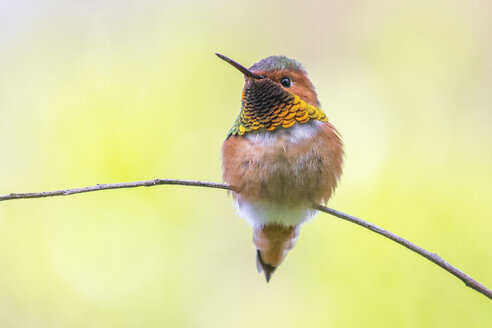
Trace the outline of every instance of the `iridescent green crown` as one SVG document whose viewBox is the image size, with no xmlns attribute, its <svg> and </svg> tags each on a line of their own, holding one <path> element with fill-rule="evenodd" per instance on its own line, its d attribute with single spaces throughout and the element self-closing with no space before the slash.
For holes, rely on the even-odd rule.
<svg viewBox="0 0 492 328">
<path fill-rule="evenodd" d="M 280 56 L 271 56 L 261 60 L 253 65 L 248 69 L 251 71 L 261 71 L 270 72 L 282 70 L 300 71 L 304 71 L 304 70 L 301 64 L 295 60 L 282 55 Z"/>
</svg>

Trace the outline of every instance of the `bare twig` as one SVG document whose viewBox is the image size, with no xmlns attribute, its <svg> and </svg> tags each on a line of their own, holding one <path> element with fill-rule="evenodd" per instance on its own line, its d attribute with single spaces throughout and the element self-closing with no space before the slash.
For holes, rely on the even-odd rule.
<svg viewBox="0 0 492 328">
<path fill-rule="evenodd" d="M 414 244 L 403 238 L 377 226 L 371 223 L 325 206 L 316 204 L 313 207 L 318 210 L 332 215 L 344 220 L 354 223 L 372 231 L 394 241 L 429 260 L 463 281 L 465 285 L 484 295 L 492 300 L 492 291 L 466 274 L 450 264 L 436 254 L 428 251 Z M 199 181 L 164 179 L 150 180 L 124 183 L 100 184 L 88 187 L 45 192 L 31 193 L 12 193 L 0 197 L 0 201 L 17 199 L 38 198 L 57 196 L 63 196 L 75 194 L 102 190 L 115 189 L 132 188 L 145 186 L 148 187 L 159 185 L 178 185 L 203 187 L 235 191 L 232 187 L 225 184 Z"/>
<path fill-rule="evenodd" d="M 327 207 L 322 205 L 315 205 L 314 207 L 320 211 L 330 214 L 344 220 L 354 223 L 372 231 L 394 241 L 420 255 L 444 269 L 464 282 L 465 285 L 492 299 L 492 291 L 466 274 L 450 264 L 438 255 L 430 252 L 393 233 L 386 230 L 378 226 L 366 221 L 350 215 Z"/>
<path fill-rule="evenodd" d="M 81 193 L 112 189 L 117 189 L 141 187 L 143 186 L 148 187 L 159 185 L 174 185 L 195 186 L 220 189 L 229 190 L 233 190 L 231 187 L 225 184 L 209 182 L 184 180 L 166 179 L 156 179 L 152 180 L 140 181 L 124 183 L 100 184 L 93 186 L 55 191 L 32 193 L 11 193 L 6 195 L 0 196 L 0 201 L 31 198 L 40 198 L 58 196 L 64 196 Z"/>
</svg>

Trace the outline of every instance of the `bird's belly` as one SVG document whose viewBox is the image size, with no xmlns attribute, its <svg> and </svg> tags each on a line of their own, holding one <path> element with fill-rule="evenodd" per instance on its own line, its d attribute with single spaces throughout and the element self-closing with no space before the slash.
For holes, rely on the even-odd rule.
<svg viewBox="0 0 492 328">
<path fill-rule="evenodd" d="M 299 203 L 294 206 L 290 204 L 281 203 L 258 200 L 244 200 L 239 197 L 235 199 L 235 204 L 238 214 L 248 222 L 253 227 L 258 228 L 272 224 L 276 224 L 288 227 L 293 226 L 297 226 L 307 221 L 317 212 L 309 207 L 308 203 L 301 204 Z"/>
<path fill-rule="evenodd" d="M 243 185 L 245 195 L 249 195 L 253 198 L 259 198 L 279 203 L 294 204 L 307 200 L 316 187 L 317 181 L 317 176 L 322 169 L 321 164 L 314 150 L 307 147 L 299 147 L 294 145 L 282 144 L 283 145 L 267 146 L 255 145 L 251 147 L 251 152 L 248 157 L 244 159 L 243 166 L 244 166 Z"/>
<path fill-rule="evenodd" d="M 331 129 L 326 133 L 326 123 L 314 122 L 310 124 L 296 125 L 292 128 L 275 133 L 267 132 L 253 133 L 243 137 L 229 138 L 224 144 L 223 152 L 224 180 L 235 188 L 240 193 L 234 194 L 240 214 L 249 221 L 255 223 L 280 223 L 286 225 L 297 225 L 310 217 L 315 213 L 310 209 L 312 203 L 326 201 L 329 197 L 340 173 L 341 159 L 341 143 L 337 134 Z"/>
</svg>

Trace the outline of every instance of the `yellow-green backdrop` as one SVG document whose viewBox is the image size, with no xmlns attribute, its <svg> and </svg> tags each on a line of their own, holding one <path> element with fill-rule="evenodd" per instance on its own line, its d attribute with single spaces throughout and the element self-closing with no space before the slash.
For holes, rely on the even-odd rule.
<svg viewBox="0 0 492 328">
<path fill-rule="evenodd" d="M 239 73 L 213 55 L 218 51 L 248 66 L 271 54 L 284 54 L 302 61 L 316 87 L 323 109 L 343 136 L 346 152 L 344 174 L 330 206 L 374 222 L 438 254 L 491 288 L 492 284 L 492 195 L 492 26 L 490 1 L 240 1 L 0 1 L 0 193 L 52 190 L 105 183 L 162 178 L 179 178 L 221 181 L 220 147 L 238 112 L 243 79 Z M 322 214 L 303 227 L 298 243 L 268 285 L 256 271 L 251 228 L 236 216 L 229 197 L 223 191 L 173 186 L 99 192 L 58 198 L 0 202 L 0 327 L 492 327 L 492 302 L 463 285 L 459 280 L 404 248 L 359 227 Z"/>
</svg>

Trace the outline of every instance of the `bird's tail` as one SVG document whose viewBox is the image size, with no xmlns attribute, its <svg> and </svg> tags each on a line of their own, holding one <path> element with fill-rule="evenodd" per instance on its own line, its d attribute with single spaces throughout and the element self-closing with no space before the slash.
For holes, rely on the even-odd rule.
<svg viewBox="0 0 492 328">
<path fill-rule="evenodd" d="M 287 226 L 276 224 L 268 224 L 254 229 L 253 241 L 257 249 L 257 268 L 259 273 L 264 272 L 267 283 L 270 279 L 272 274 L 275 270 L 282 262 L 288 253 L 295 245 L 299 231 L 299 226 Z"/>
</svg>

